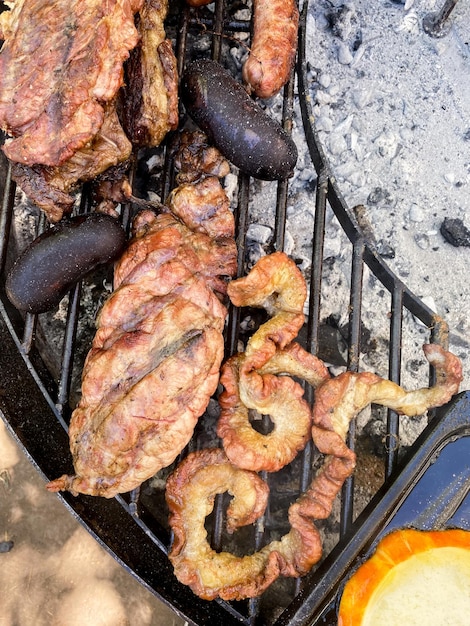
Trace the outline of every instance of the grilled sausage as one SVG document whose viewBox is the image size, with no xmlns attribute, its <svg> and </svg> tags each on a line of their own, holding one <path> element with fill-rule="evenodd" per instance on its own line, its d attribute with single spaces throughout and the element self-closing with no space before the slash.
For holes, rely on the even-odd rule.
<svg viewBox="0 0 470 626">
<path fill-rule="evenodd" d="M 288 80 L 294 63 L 297 47 L 299 15 L 296 0 L 254 0 L 253 17 L 253 36 L 250 54 L 243 67 L 242 76 L 250 91 L 260 98 L 269 98 L 278 93 Z"/>
<path fill-rule="evenodd" d="M 33 313 L 42 313 L 55 307 L 73 285 L 97 267 L 116 259 L 124 249 L 126 240 L 125 232 L 116 219 L 108 215 L 96 213 L 81 215 L 66 219 L 51 227 L 33 241 L 14 263 L 7 277 L 6 284 L 6 291 L 9 299 L 17 309 Z"/>
<path fill-rule="evenodd" d="M 242 171 L 256 178 L 264 180 L 282 180 L 292 176 L 298 155 L 295 143 L 279 123 L 267 115 L 249 96 L 241 84 L 234 79 L 228 71 L 215 61 L 206 59 L 191 62 L 183 74 L 180 93 L 183 103 L 188 113 L 206 134 L 210 142 L 230 161 Z"/>
</svg>

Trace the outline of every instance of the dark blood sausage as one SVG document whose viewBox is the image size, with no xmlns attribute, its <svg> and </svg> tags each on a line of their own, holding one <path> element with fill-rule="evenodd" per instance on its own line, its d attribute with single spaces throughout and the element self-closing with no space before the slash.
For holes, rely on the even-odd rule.
<svg viewBox="0 0 470 626">
<path fill-rule="evenodd" d="M 7 276 L 6 291 L 9 299 L 17 309 L 32 313 L 42 313 L 56 306 L 72 286 L 98 266 L 116 259 L 124 249 L 126 238 L 125 232 L 116 219 L 106 214 L 92 213 L 65 219 L 48 229 L 33 241 L 16 260 Z"/>
<path fill-rule="evenodd" d="M 292 176 L 298 155 L 295 143 L 278 122 L 271 118 L 252 100 L 243 87 L 217 62 L 204 59 L 190 63 L 183 74 L 181 84 L 181 98 L 187 112 L 224 156 L 242 171 L 256 178 L 264 180 L 283 180 Z"/>
</svg>

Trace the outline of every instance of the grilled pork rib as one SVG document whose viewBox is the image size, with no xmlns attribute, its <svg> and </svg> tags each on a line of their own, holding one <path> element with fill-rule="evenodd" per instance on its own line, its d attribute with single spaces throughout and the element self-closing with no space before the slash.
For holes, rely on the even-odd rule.
<svg viewBox="0 0 470 626">
<path fill-rule="evenodd" d="M 97 331 L 83 370 L 81 401 L 73 413 L 69 432 L 75 475 L 62 477 L 48 484 L 49 491 L 65 490 L 108 497 L 131 490 L 172 462 L 189 441 L 197 421 L 217 387 L 224 348 L 222 333 L 227 310 L 218 296 L 227 288 L 223 277 L 235 275 L 236 267 L 236 248 L 234 238 L 234 222 L 227 197 L 217 177 L 208 177 L 194 184 L 182 185 L 172 192 L 168 202 L 170 212 L 157 215 L 148 209 L 141 212 L 133 222 L 134 236 L 115 271 L 115 290 L 100 311 Z"/>
</svg>

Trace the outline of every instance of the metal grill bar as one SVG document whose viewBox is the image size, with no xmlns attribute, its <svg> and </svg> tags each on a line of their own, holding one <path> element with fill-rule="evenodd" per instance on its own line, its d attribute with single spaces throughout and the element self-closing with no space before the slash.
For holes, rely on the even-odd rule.
<svg viewBox="0 0 470 626">
<path fill-rule="evenodd" d="M 390 340 L 389 369 L 389 379 L 400 385 L 401 375 L 401 359 L 402 355 L 401 344 L 401 340 L 403 325 L 403 292 L 400 284 L 392 292 Z M 391 476 L 398 460 L 399 436 L 399 420 L 398 415 L 395 411 L 387 410 L 387 436 L 385 447 L 386 454 L 385 467 L 385 475 L 387 480 Z"/>
<path fill-rule="evenodd" d="M 5 266 L 7 250 L 7 245 L 9 240 L 12 216 L 11 206 L 13 206 L 16 187 L 11 178 L 11 165 L 8 163 L 4 185 L 2 203 L 2 208 L 0 218 L 0 233 L 2 236 L 0 240 L 0 267 L 3 268 Z M 0 136 L 0 146 L 3 143 Z"/>
<path fill-rule="evenodd" d="M 357 238 L 353 245 L 351 280 L 351 290 L 349 324 L 348 369 L 357 373 L 359 366 L 360 348 L 361 338 L 361 326 L 362 294 L 364 265 L 363 260 L 364 248 L 365 244 L 362 238 Z M 346 480 L 342 490 L 342 503 L 340 525 L 340 536 L 344 537 L 350 529 L 353 519 L 354 475 Z M 355 420 L 351 420 L 347 440 L 347 444 L 350 449 L 355 451 L 356 427 Z"/>
<path fill-rule="evenodd" d="M 64 408 L 67 404 L 70 397 L 73 360 L 73 356 L 75 351 L 77 327 L 78 323 L 80 302 L 81 290 L 81 284 L 79 283 L 71 290 L 67 315 L 62 351 L 61 363 L 56 406 L 58 411 L 63 415 L 64 413 Z"/>
</svg>

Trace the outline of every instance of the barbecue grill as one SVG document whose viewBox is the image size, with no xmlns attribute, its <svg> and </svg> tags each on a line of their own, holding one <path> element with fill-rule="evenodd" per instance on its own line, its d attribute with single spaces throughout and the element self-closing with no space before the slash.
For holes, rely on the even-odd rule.
<svg viewBox="0 0 470 626">
<path fill-rule="evenodd" d="M 164 498 L 165 471 L 134 492 L 109 500 L 65 493 L 58 496 L 76 519 L 139 581 L 192 625 L 235 624 L 278 626 L 336 623 L 336 612 L 343 584 L 352 570 L 370 554 L 380 537 L 391 529 L 409 525 L 420 528 L 470 527 L 469 466 L 470 396 L 463 392 L 447 406 L 429 413 L 427 424 L 412 446 L 402 446 L 397 413 L 387 411 L 382 451 L 376 456 L 379 478 L 371 488 L 353 477 L 346 482 L 333 518 L 320 526 L 325 544 L 324 558 L 312 572 L 301 580 L 279 580 L 259 598 L 245 602 L 203 601 L 176 580 L 167 556 L 171 538 L 166 518 Z M 361 224 L 357 211 L 346 205 L 314 126 L 305 57 L 308 2 L 302 4 L 298 61 L 283 94 L 279 119 L 289 133 L 300 119 L 309 155 L 317 177 L 305 191 L 315 210 L 311 262 L 306 275 L 309 291 L 307 322 L 300 337 L 305 348 L 336 366 L 344 366 L 353 371 L 360 370 L 362 354 L 373 344 L 364 332 L 363 299 L 379 297 L 385 304 L 377 310 L 388 330 L 385 354 L 388 378 L 400 384 L 404 365 L 404 336 L 417 331 L 422 342 L 448 343 L 448 325 L 413 294 L 387 266 Z M 76 397 L 80 366 L 91 339 L 85 331 L 87 281 L 75 287 L 67 297 L 63 323 L 52 331 L 49 315 L 22 315 L 11 306 L 4 292 L 4 276 L 22 244 L 15 223 L 20 199 L 5 161 L 0 162 L 0 187 L 3 199 L 0 218 L 1 264 L 0 370 L 4 392 L 0 396 L 0 411 L 6 424 L 39 472 L 47 481 L 72 470 L 66 426 Z M 238 19 L 235 3 L 216 1 L 214 10 L 173 6 L 167 22 L 167 31 L 174 40 L 180 73 L 191 55 L 207 55 L 235 69 L 229 51 L 239 35 L 250 36 L 250 20 Z M 272 497 L 262 521 L 244 537 L 244 549 L 252 551 L 285 531 L 287 506 L 308 486 L 314 469 L 322 460 L 311 444 L 280 476 L 268 476 Z M 328 238 L 327 221 L 331 213 L 349 238 L 349 283 L 343 304 L 350 310 L 348 324 L 340 329 L 325 321 L 323 293 L 328 264 L 324 249 Z M 248 229 L 252 221 L 253 181 L 239 173 L 233 205 L 236 219 L 239 275 L 249 267 Z M 274 238 L 266 251 L 285 250 L 291 181 L 267 183 L 276 197 Z M 164 199 L 174 184 L 171 150 L 165 146 L 154 151 L 161 166 L 151 182 Z M 244 337 L 248 312 L 231 309 L 226 332 L 226 353 L 233 354 Z M 225 501 L 221 496 L 207 524 L 216 550 L 228 547 L 223 525 Z M 206 446 L 211 439 L 216 411 L 212 405 L 200 421 L 188 450 Z M 145 165 L 135 167 L 134 177 L 139 193 L 145 193 L 151 177 Z M 362 451 L 355 422 L 351 425 L 347 445 L 357 450 L 360 468 Z M 46 226 L 33 210 L 34 228 L 28 232 L 31 239 Z M 107 290 L 98 293 L 94 276 L 94 312 Z M 79 211 L 89 211 L 86 189 L 82 190 Z M 135 207 L 127 206 L 122 209 L 122 219 L 128 222 Z M 325 337 L 332 333 L 341 349 L 335 351 Z M 434 383 L 433 371 L 425 365 L 427 382 Z M 366 487 L 366 503 L 357 494 Z M 313 401 L 311 389 L 305 389 L 308 400 Z M 103 284 L 110 277 L 104 273 L 100 278 Z M 150 155 L 141 153 L 142 164 Z"/>
</svg>

